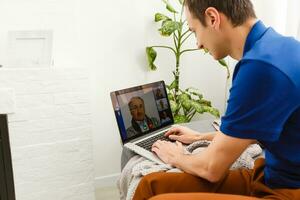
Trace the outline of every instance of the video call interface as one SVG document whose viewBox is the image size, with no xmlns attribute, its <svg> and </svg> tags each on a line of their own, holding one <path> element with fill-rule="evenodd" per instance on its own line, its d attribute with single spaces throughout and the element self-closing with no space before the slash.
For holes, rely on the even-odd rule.
<svg viewBox="0 0 300 200">
<path fill-rule="evenodd" d="M 114 104 L 115 114 L 117 119 L 123 142 L 126 140 L 138 137 L 138 136 L 143 135 L 155 130 L 159 129 L 172 123 L 173 121 L 171 110 L 168 101 L 163 82 L 159 82 L 147 85 L 125 90 L 115 92 L 115 100 Z"/>
</svg>

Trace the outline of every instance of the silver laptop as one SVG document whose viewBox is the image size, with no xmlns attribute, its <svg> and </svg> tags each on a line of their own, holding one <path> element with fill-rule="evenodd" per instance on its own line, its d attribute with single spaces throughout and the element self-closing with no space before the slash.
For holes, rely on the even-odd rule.
<svg viewBox="0 0 300 200">
<path fill-rule="evenodd" d="M 169 102 L 164 81 L 160 81 L 156 82 L 134 87 L 111 92 L 111 98 L 122 143 L 125 147 L 148 159 L 160 164 L 164 163 L 151 151 L 152 144 L 158 140 L 169 140 L 164 135 L 171 127 L 174 123 L 174 121 Z"/>
</svg>

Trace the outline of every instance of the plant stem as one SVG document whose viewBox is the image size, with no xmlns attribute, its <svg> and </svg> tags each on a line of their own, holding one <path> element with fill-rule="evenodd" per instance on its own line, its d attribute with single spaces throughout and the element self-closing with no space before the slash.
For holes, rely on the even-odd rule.
<svg viewBox="0 0 300 200">
<path fill-rule="evenodd" d="M 177 52 L 177 51 L 171 47 L 167 46 L 152 46 L 150 47 L 157 48 L 164 48 L 169 49 L 173 51 L 176 56 Z"/>
<path fill-rule="evenodd" d="M 194 33 L 192 32 L 184 39 L 183 39 L 182 43 L 183 43 Z"/>
<path fill-rule="evenodd" d="M 188 118 L 188 122 L 190 122 L 192 118 L 193 118 L 196 113 L 196 111 L 193 111 L 189 117 Z"/>
<path fill-rule="evenodd" d="M 190 30 L 185 31 L 182 35 L 182 37 L 186 35 L 186 34 L 190 32 Z"/>
<path fill-rule="evenodd" d="M 195 110 L 193 107 L 192 109 L 190 109 L 187 115 L 187 118 L 191 117 L 192 113 L 196 111 Z"/>
<path fill-rule="evenodd" d="M 176 40 L 177 41 L 178 41 L 178 37 L 175 32 L 173 33 Z"/>
<path fill-rule="evenodd" d="M 183 12 L 184 8 L 184 3 L 181 8 L 180 21 L 181 23 L 182 21 Z"/>
<path fill-rule="evenodd" d="M 180 56 L 181 55 L 186 52 L 192 51 L 196 51 L 201 49 L 185 49 L 187 50 L 182 50 L 184 51 L 180 52 Z"/>
<path fill-rule="evenodd" d="M 178 47 L 177 42 L 178 38 L 176 34 L 175 33 L 174 31 L 173 35 L 173 39 L 174 45 L 177 50 Z"/>
<path fill-rule="evenodd" d="M 180 28 L 177 32 L 177 46 L 175 55 L 176 59 L 176 67 L 174 75 L 175 80 L 175 100 L 178 105 L 179 101 L 178 98 L 180 79 L 180 60 L 182 52 L 181 51 L 182 46 L 183 42 L 182 40 L 183 40 L 184 35 L 188 33 L 190 31 L 188 30 L 183 33 L 183 25 L 185 24 L 186 20 L 183 21 L 183 14 L 184 6 L 183 4 L 181 8 L 180 19 Z"/>
<path fill-rule="evenodd" d="M 180 65 L 180 59 L 181 53 L 180 55 L 181 49 L 181 38 L 182 40 L 181 30 L 179 30 L 178 33 L 178 38 L 177 47 L 175 55 L 176 59 L 176 67 L 174 76 L 175 80 L 175 99 L 177 104 L 178 102 L 178 97 L 177 99 L 179 88 L 179 83 L 180 73 L 179 69 Z"/>
</svg>

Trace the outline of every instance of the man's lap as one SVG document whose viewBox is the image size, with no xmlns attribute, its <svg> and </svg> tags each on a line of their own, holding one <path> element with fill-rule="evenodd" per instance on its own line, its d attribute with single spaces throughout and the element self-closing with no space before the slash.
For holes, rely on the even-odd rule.
<svg viewBox="0 0 300 200">
<path fill-rule="evenodd" d="M 174 173 L 156 172 L 143 177 L 138 187 L 134 196 L 134 200 L 147 199 L 157 195 L 168 193 L 219 193 L 216 197 L 220 194 L 224 194 L 249 196 L 260 198 L 291 200 L 296 200 L 300 199 L 300 189 L 296 190 L 290 189 L 272 189 L 264 185 L 264 175 L 263 171 L 264 167 L 264 159 L 261 158 L 256 160 L 254 170 L 238 169 L 229 171 L 223 179 L 216 183 L 211 183 L 201 178 L 185 173 Z"/>
</svg>

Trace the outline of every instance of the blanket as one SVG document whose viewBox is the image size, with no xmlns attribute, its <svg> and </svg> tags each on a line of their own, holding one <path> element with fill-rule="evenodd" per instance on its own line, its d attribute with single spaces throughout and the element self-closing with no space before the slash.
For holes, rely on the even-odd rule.
<svg viewBox="0 0 300 200">
<path fill-rule="evenodd" d="M 158 164 L 138 155 L 131 158 L 122 171 L 120 176 L 117 182 L 117 186 L 119 190 L 120 194 L 120 200 L 131 200 L 138 185 L 142 177 L 150 173 L 163 171 L 168 172 L 181 172 L 181 170 L 166 164 Z M 241 168 L 252 169 L 254 166 L 254 162 L 256 158 L 262 155 L 262 150 L 260 146 L 255 144 L 249 146 L 230 168 L 231 170 Z M 204 150 L 211 142 L 203 140 L 202 141 L 198 141 L 191 144 L 185 147 L 185 154 L 197 154 Z"/>
</svg>

